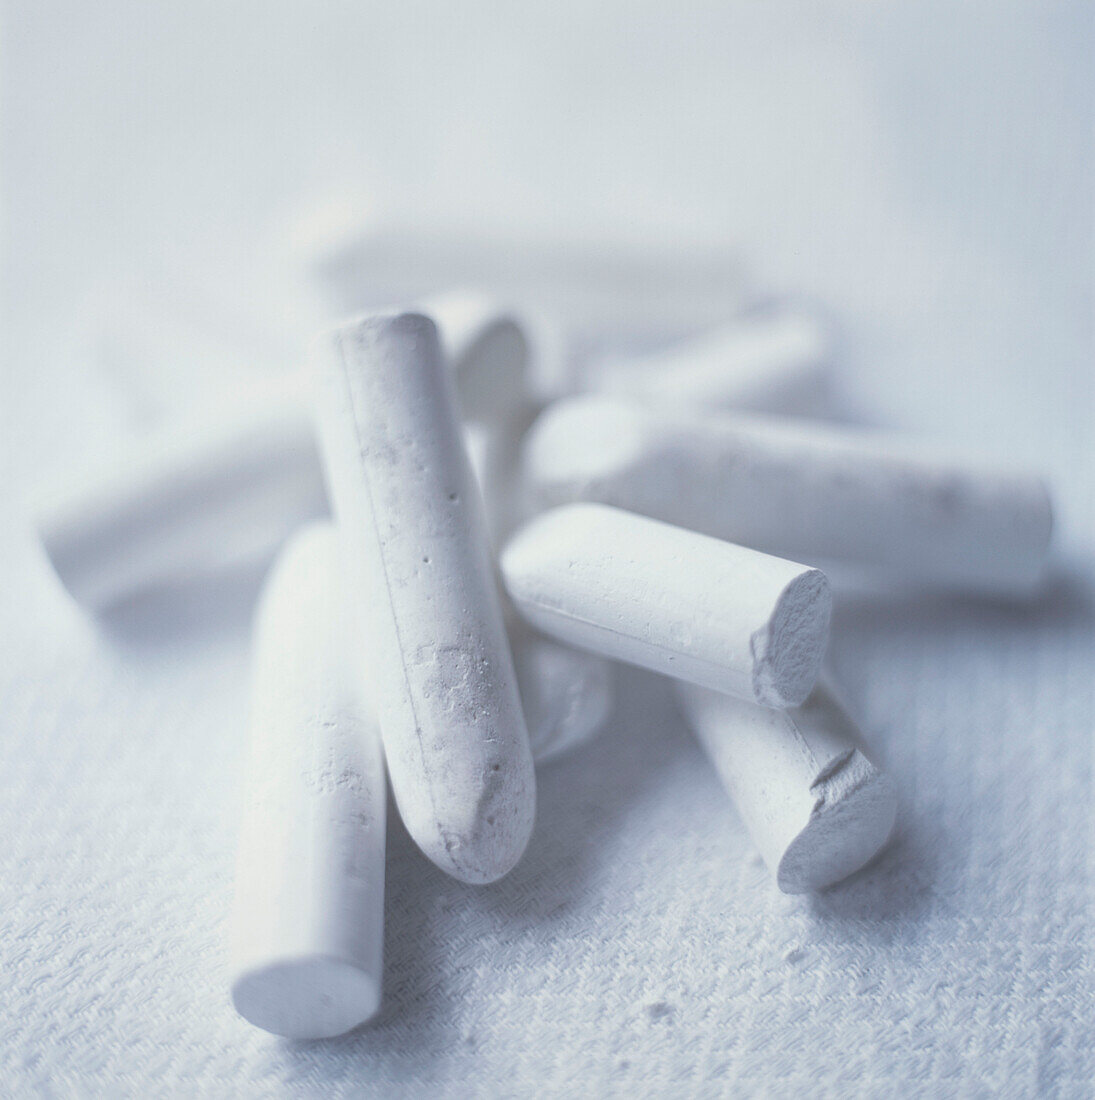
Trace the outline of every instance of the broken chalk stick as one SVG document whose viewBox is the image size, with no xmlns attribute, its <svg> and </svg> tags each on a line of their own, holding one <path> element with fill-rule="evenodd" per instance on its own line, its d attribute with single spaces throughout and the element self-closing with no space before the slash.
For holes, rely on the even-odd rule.
<svg viewBox="0 0 1095 1100">
<path fill-rule="evenodd" d="M 801 704 L 813 687 L 828 637 L 832 595 L 822 572 L 604 505 L 577 504 L 545 512 L 521 529 L 502 552 L 501 568 L 508 593 L 520 613 L 534 626 L 570 644 L 733 694 L 769 707 Z"/>
<path fill-rule="evenodd" d="M 784 893 L 800 893 L 824 888 L 852 874 L 877 854 L 891 836 L 896 814 L 896 792 L 892 783 L 867 756 L 858 731 L 827 685 L 819 685 L 802 706 L 787 710 L 764 709 L 695 685 L 679 683 L 674 686 L 686 719 L 731 795 L 753 839 Z"/>
</svg>

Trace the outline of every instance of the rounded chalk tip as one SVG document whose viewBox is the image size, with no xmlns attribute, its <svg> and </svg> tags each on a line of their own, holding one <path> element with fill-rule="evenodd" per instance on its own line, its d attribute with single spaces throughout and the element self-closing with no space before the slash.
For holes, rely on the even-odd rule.
<svg viewBox="0 0 1095 1100">
<path fill-rule="evenodd" d="M 805 827 L 798 833 L 787 847 L 776 869 L 777 884 L 782 893 L 797 894 L 820 890 L 837 883 L 864 867 L 885 847 L 893 832 L 897 813 L 897 795 L 894 783 L 857 752 L 841 771 L 858 770 L 864 778 L 851 789 L 816 808 Z"/>
<path fill-rule="evenodd" d="M 418 305 L 437 325 L 445 352 L 450 359 L 465 406 L 463 415 L 473 418 L 486 418 L 498 401 L 497 389 L 517 391 L 526 397 L 528 367 L 533 353 L 532 342 L 526 322 L 520 313 L 504 304 L 493 296 L 476 290 L 455 290 L 422 300 Z"/>
<path fill-rule="evenodd" d="M 546 410 L 530 428 L 525 447 L 525 466 L 532 485 L 550 504 L 580 499 L 600 480 L 622 474 L 646 454 L 648 447 L 648 419 L 641 405 L 629 399 L 593 394 L 559 401 Z"/>
<path fill-rule="evenodd" d="M 829 635 L 832 606 L 831 588 L 826 574 L 816 569 L 804 569 L 786 587 L 780 595 L 770 621 L 750 639 L 754 657 L 753 689 L 756 701 L 762 705 L 782 709 L 801 705 L 810 694 L 818 678 Z"/>
<path fill-rule="evenodd" d="M 506 784 L 507 790 L 498 789 L 473 808 L 463 806 L 456 808 L 441 822 L 430 812 L 430 816 L 407 813 L 405 801 L 400 807 L 405 826 L 420 850 L 438 867 L 448 875 L 470 885 L 486 885 L 501 879 L 515 867 L 525 852 L 532 834 L 535 814 L 535 779 L 531 754 L 527 752 L 525 782 Z"/>
<path fill-rule="evenodd" d="M 346 961 L 333 957 L 317 955 L 268 963 L 243 971 L 232 984 L 231 997 L 237 1012 L 250 1023 L 268 1032 L 291 1039 L 306 1040 L 330 1038 L 346 1033 L 371 1018 L 379 1007 L 381 994 L 379 978 Z"/>
<path fill-rule="evenodd" d="M 375 339 L 386 337 L 402 337 L 414 340 L 422 336 L 430 336 L 439 341 L 438 329 L 433 319 L 423 312 L 412 310 L 397 310 L 369 314 L 358 322 L 358 327 Z"/>
<path fill-rule="evenodd" d="M 322 362 L 333 352 L 339 360 L 352 351 L 397 354 L 433 349 L 434 354 L 431 358 L 440 356 L 440 337 L 435 321 L 421 311 L 384 310 L 353 317 L 318 335 L 313 345 L 313 357 Z"/>
<path fill-rule="evenodd" d="M 523 856 L 531 837 L 532 819 L 530 815 L 526 828 L 523 824 L 515 830 L 494 829 L 488 824 L 488 832 L 473 840 L 460 840 L 450 834 L 444 842 L 442 851 L 423 849 L 439 867 L 451 876 L 470 885 L 488 885 L 501 879 L 514 868 Z"/>
</svg>

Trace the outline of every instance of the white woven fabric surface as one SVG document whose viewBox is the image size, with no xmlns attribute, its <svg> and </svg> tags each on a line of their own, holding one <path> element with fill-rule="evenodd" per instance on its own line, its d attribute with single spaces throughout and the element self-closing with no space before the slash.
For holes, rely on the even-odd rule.
<svg viewBox="0 0 1095 1100">
<path fill-rule="evenodd" d="M 70 5 L 25 2 L 7 5 L 8 303 L 0 620 L 0 973 L 0 1092 L 13 1096 L 598 1096 L 765 1095 L 1090 1096 L 1095 1075 L 1095 969 L 1090 928 L 1095 642 L 1091 293 L 1091 19 L 1081 5 L 855 10 L 765 4 L 763 16 L 722 4 L 601 10 L 504 17 L 473 5 L 435 37 L 422 32 L 443 8 L 364 18 L 354 5 Z M 336 1042 L 294 1046 L 250 1029 L 228 1006 L 223 948 L 246 710 L 247 625 L 258 578 L 245 576 L 131 607 L 101 631 L 87 623 L 60 592 L 29 531 L 36 484 L 133 431 L 134 408 L 72 348 L 73 304 L 98 281 L 141 278 L 213 258 L 243 287 L 262 274 L 255 249 L 284 202 L 340 170 L 377 182 L 380 164 L 418 198 L 459 205 L 452 185 L 519 216 L 547 216 L 533 196 L 550 192 L 555 214 L 641 226 L 650 215 L 747 245 L 774 286 L 812 293 L 834 305 L 850 332 L 844 377 L 871 418 L 963 439 L 1047 470 L 1062 515 L 1056 576 L 1043 600 L 1025 608 L 886 592 L 838 597 L 831 662 L 867 734 L 902 789 L 898 838 L 875 867 L 817 898 L 780 896 L 659 682 L 623 671 L 618 715 L 598 743 L 541 773 L 537 829 L 525 862 L 501 884 L 476 890 L 445 879 L 391 829 L 384 1008 L 376 1024 Z M 210 383 L 182 374 L 156 383 L 208 395 Z M 391 119 L 417 118 L 414 140 Z"/>
</svg>

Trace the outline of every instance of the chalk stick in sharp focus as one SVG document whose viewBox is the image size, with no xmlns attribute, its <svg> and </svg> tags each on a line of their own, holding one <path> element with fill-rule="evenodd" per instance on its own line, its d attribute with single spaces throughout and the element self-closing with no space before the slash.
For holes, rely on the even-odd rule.
<svg viewBox="0 0 1095 1100">
<path fill-rule="evenodd" d="M 664 349 L 642 356 L 607 358 L 589 365 L 585 373 L 586 388 L 637 398 L 661 408 L 667 405 L 690 405 L 706 409 L 740 409 L 789 415 L 820 415 L 829 403 L 829 371 L 834 352 L 832 334 L 819 318 L 802 311 L 785 309 L 741 318 Z"/>
<path fill-rule="evenodd" d="M 246 807 L 238 852 L 235 901 L 231 921 L 231 995 L 238 1013 L 261 1029 L 296 1039 L 326 1038 L 354 1028 L 376 1013 L 381 993 L 386 792 L 379 732 L 362 689 L 369 677 L 353 658 L 356 646 L 347 628 L 335 533 L 328 523 L 306 528 L 287 545 L 267 581 L 256 618 Z"/>
<path fill-rule="evenodd" d="M 539 417 L 526 442 L 525 469 L 538 505 L 544 507 L 583 499 L 613 505 L 785 557 L 821 563 L 845 563 L 902 579 L 992 593 L 1026 593 L 1043 579 L 1052 525 L 1052 510 L 1046 486 L 1040 478 L 960 458 L 905 439 L 791 419 L 649 407 L 638 401 L 606 396 L 588 396 L 557 403 Z"/>
<path fill-rule="evenodd" d="M 532 830 L 535 801 L 533 765 L 492 568 L 481 500 L 461 438 L 452 381 L 445 368 L 434 323 L 419 314 L 397 314 L 372 317 L 335 331 L 318 348 L 320 436 L 327 479 L 341 538 L 349 590 L 367 633 L 367 673 L 376 686 L 377 708 L 394 796 L 410 836 L 439 867 L 465 882 L 484 883 L 500 878 L 519 860 Z"/>
<path fill-rule="evenodd" d="M 892 781 L 869 759 L 857 729 L 828 686 L 820 684 L 802 706 L 786 710 L 762 708 L 695 685 L 679 683 L 674 686 L 685 717 L 733 799 L 753 839 L 784 893 L 801 893 L 824 888 L 859 870 L 883 848 L 892 833 L 897 810 L 896 791 Z"/>
<path fill-rule="evenodd" d="M 552 510 L 531 521 L 509 542 L 500 559 L 506 588 L 522 616 L 539 629 L 573 645 L 723 691 L 770 707 L 801 704 L 813 687 L 828 638 L 831 598 L 828 582 L 820 571 L 617 509 L 599 505 L 579 504 Z"/>
</svg>

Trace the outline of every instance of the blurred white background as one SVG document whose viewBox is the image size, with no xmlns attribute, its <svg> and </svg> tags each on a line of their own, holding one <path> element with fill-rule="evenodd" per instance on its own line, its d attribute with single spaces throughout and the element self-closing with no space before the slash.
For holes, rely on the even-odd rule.
<svg viewBox="0 0 1095 1100">
<path fill-rule="evenodd" d="M 1061 392 L 1057 375 L 1086 385 L 1091 352 L 1092 228 L 1092 15 L 1089 4 L 451 4 L 46 4 L 10 3 L 6 31 L 6 147 L 12 294 L 18 318 L 33 319 L 34 343 L 42 346 L 41 317 L 56 330 L 90 287 L 113 281 L 221 279 L 213 294 L 255 296 L 286 260 L 287 220 L 320 196 L 349 189 L 432 222 L 519 226 L 533 232 L 725 244 L 740 254 L 765 289 L 810 294 L 833 306 L 852 336 L 857 385 L 888 413 L 921 426 L 987 439 L 1016 425 L 992 412 L 1001 390 L 1018 397 L 1032 428 L 1058 427 L 1091 391 Z M 1010 443 L 1026 457 L 1038 458 L 1020 437 Z"/>
<path fill-rule="evenodd" d="M 1082 1094 L 1093 1075 L 1089 881 L 1092 643 L 1089 556 L 1095 541 L 1092 478 L 1095 119 L 1095 8 L 1086 3 L 222 3 L 66 3 L 8 0 L 4 13 L 5 478 L 8 610 L 5 614 L 4 912 L 8 1091 L 91 1083 L 91 1091 L 223 1095 L 282 1087 L 565 1094 L 718 1092 L 723 1087 L 885 1092 L 912 1081 L 926 1091 Z M 113 446 L 133 427 L 129 394 L 85 359 L 76 333 L 100 293 L 131 286 L 154 296 L 251 317 L 247 352 L 291 363 L 306 337 L 285 313 L 291 222 L 318 197 L 348 190 L 432 223 L 728 248 L 762 291 L 813 298 L 831 309 L 846 333 L 843 381 L 866 418 L 973 444 L 1048 472 L 1060 507 L 1060 575 L 1044 604 L 1027 611 L 897 600 L 838 608 L 834 661 L 907 800 L 903 837 L 879 867 L 826 902 L 776 897 L 725 801 L 666 705 L 630 703 L 601 746 L 544 780 L 539 833 L 521 878 L 479 894 L 443 881 L 403 846 L 393 856 L 387 1013 L 379 1028 L 309 1052 L 270 1043 L 234 1019 L 223 996 L 219 934 L 228 895 L 249 596 L 223 594 L 181 615 L 193 636 L 162 628 L 162 610 L 135 614 L 107 650 L 65 602 L 33 543 L 28 518 L 38 482 Z M 215 401 L 216 373 L 181 373 L 167 387 Z"/>
</svg>

